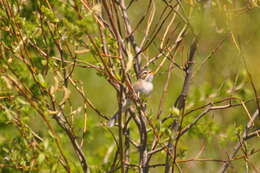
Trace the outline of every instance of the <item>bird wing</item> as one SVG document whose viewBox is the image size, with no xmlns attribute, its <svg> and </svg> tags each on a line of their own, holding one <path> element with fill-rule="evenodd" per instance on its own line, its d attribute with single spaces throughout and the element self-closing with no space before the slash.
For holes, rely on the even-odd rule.
<svg viewBox="0 0 260 173">
<path fill-rule="evenodd" d="M 143 81 L 141 80 L 136 81 L 133 85 L 133 89 L 136 91 L 134 92 L 140 93 L 138 92 L 142 92 L 143 89 L 142 85 L 143 87 Z"/>
</svg>

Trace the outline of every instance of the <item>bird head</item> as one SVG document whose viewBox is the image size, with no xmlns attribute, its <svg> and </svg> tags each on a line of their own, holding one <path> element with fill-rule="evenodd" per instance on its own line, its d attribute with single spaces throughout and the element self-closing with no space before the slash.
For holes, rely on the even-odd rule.
<svg viewBox="0 0 260 173">
<path fill-rule="evenodd" d="M 144 70 L 140 73 L 139 77 L 140 79 L 150 82 L 152 82 L 154 75 L 154 73 L 152 71 L 148 70 Z"/>
</svg>

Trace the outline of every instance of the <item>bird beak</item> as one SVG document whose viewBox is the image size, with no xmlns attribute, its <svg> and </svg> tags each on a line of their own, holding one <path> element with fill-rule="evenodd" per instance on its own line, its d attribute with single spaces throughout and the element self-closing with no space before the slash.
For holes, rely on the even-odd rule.
<svg viewBox="0 0 260 173">
<path fill-rule="evenodd" d="M 149 74 L 154 75 L 155 73 L 151 71 L 150 73 L 149 71 Z"/>
</svg>

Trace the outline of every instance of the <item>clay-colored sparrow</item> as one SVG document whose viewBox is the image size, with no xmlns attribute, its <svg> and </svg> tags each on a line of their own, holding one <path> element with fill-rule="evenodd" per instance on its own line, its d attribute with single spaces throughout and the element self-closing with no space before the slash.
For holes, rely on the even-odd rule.
<svg viewBox="0 0 260 173">
<path fill-rule="evenodd" d="M 153 89 L 153 82 L 152 84 L 153 76 L 154 76 L 152 72 L 147 70 L 143 70 L 140 75 L 140 77 L 137 81 L 133 83 L 133 88 L 136 93 L 140 95 L 146 95 L 150 94 Z M 115 125 L 115 121 L 117 120 L 119 115 L 119 111 L 117 111 L 110 119 L 107 125 L 111 127 Z M 125 103 L 123 103 L 122 108 L 122 112 L 125 112 L 127 108 L 131 105 L 131 101 L 132 102 L 130 98 L 127 98 Z"/>
</svg>

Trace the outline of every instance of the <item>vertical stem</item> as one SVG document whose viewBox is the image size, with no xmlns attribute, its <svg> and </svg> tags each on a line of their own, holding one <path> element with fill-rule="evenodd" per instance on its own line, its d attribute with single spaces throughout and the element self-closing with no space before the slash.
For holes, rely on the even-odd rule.
<svg viewBox="0 0 260 173">
<path fill-rule="evenodd" d="M 172 144 L 173 142 L 172 136 L 169 140 L 167 146 L 169 147 L 173 147 L 174 152 L 172 168 L 172 172 L 174 172 L 174 167 L 176 159 L 177 153 L 177 147 L 178 141 L 180 137 L 183 119 L 186 98 L 189 90 L 190 84 L 191 86 L 192 69 L 194 62 L 194 57 L 197 47 L 197 38 L 195 38 L 192 43 L 189 54 L 189 59 L 188 57 L 187 64 L 185 70 L 186 74 L 183 85 L 181 93 L 180 93 L 178 98 L 176 99 L 175 106 L 176 107 L 180 110 L 181 110 L 181 118 L 179 123 L 178 132 L 178 133 L 175 139 L 175 145 Z M 169 151 L 166 155 L 165 169 L 165 173 L 169 173 L 170 169 L 170 154 L 169 152 L 171 152 L 172 148 L 169 148 Z M 175 121 L 173 121 L 172 127 L 177 122 Z"/>
<path fill-rule="evenodd" d="M 125 162 L 128 163 L 129 163 L 130 159 L 130 142 L 128 138 L 126 137 L 125 138 Z M 130 131 L 129 127 L 125 127 L 125 133 L 124 131 L 125 136 L 126 136 L 130 137 Z M 125 168 L 125 173 L 128 173 L 128 167 Z"/>
<path fill-rule="evenodd" d="M 125 0 L 120 0 L 120 7 L 122 12 L 125 25 L 129 40 L 135 52 L 136 56 L 135 69 L 138 75 L 139 71 L 140 73 L 141 65 L 141 60 L 140 53 L 141 49 L 138 46 L 135 40 L 132 28 L 130 22 L 127 12 L 127 9 L 125 4 Z"/>
<path fill-rule="evenodd" d="M 120 89 L 120 94 L 119 111 L 119 115 L 118 120 L 119 126 L 118 130 L 119 140 L 119 146 L 120 160 L 121 164 L 120 169 L 121 169 L 121 173 L 125 173 L 125 169 L 124 156 L 124 151 L 123 136 L 122 119 L 122 113 L 123 105 L 122 107 L 124 99 L 123 96 L 124 94 L 123 87 L 121 84 Z"/>
<path fill-rule="evenodd" d="M 145 109 L 141 103 L 141 107 L 139 111 L 140 119 L 140 129 L 139 127 L 140 139 L 139 156 L 139 165 L 140 167 L 139 172 L 142 173 L 148 173 L 149 169 L 148 165 L 147 164 L 148 160 L 147 149 L 147 135 L 146 122 L 146 118 L 144 114 Z"/>
</svg>

